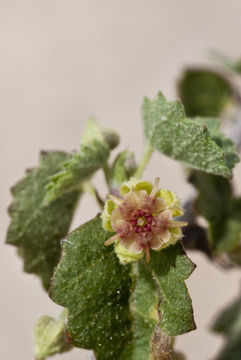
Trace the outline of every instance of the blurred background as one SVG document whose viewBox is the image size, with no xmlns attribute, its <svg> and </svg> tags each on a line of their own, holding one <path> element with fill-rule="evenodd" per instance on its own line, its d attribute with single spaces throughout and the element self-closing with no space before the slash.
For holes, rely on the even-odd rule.
<svg viewBox="0 0 241 360">
<path fill-rule="evenodd" d="M 241 23 L 240 19 L 241 5 L 240 0 L 204 0 L 200 1 L 184 0 L 140 0 L 132 1 L 90 0 L 86 1 L 64 0 L 0 0 L 0 156 L 1 170 L 0 183 L 1 187 L 0 202 L 1 209 L 0 296 L 0 359 L 32 360 L 32 334 L 35 321 L 41 314 L 58 315 L 60 308 L 53 303 L 42 289 L 38 278 L 22 272 L 22 261 L 17 257 L 15 248 L 3 244 L 9 220 L 6 210 L 11 201 L 9 189 L 18 180 L 24 176 L 24 169 L 37 165 L 39 151 L 55 149 L 73 150 L 78 148 L 85 120 L 90 115 L 94 115 L 102 124 L 115 128 L 121 135 L 121 150 L 129 146 L 140 158 L 143 141 L 140 108 L 144 94 L 152 98 L 160 89 L 169 100 L 177 97 L 175 84 L 185 66 L 211 64 L 209 50 L 217 49 L 235 58 L 241 55 Z M 186 353 L 188 360 L 210 360 L 222 345 L 222 338 L 208 331 L 214 314 L 239 292 L 240 284 L 240 273 L 236 270 L 226 272 L 210 264 L 201 254 L 193 252 L 188 254 L 197 265 L 197 269 L 187 282 L 194 306 L 197 330 L 177 338 L 177 349 Z M 155 176 L 160 176 L 163 187 L 176 191 L 182 199 L 186 199 L 191 189 L 185 179 L 185 173 L 179 164 L 159 154 L 155 154 L 146 172 L 146 178 L 152 181 Z M 72 225 L 72 229 L 96 214 L 97 209 L 92 199 L 85 195 Z M 69 353 L 54 356 L 53 360 L 77 360 L 88 358 L 86 352 L 76 349 Z M 102 174 L 98 173 L 94 180 L 100 186 L 102 193 L 106 192 Z M 241 192 L 240 176 L 241 166 L 235 168 L 237 192 Z"/>
</svg>

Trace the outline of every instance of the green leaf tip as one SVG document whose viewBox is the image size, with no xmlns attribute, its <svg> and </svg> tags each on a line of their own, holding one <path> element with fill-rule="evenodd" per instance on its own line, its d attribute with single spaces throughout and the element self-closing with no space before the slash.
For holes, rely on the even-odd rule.
<svg viewBox="0 0 241 360">
<path fill-rule="evenodd" d="M 233 162 L 228 160 L 225 151 L 212 138 L 207 127 L 199 123 L 185 117 L 184 109 L 181 103 L 177 101 L 173 102 L 168 102 L 160 92 L 154 100 L 145 99 L 142 108 L 145 134 L 147 143 L 157 150 L 191 168 L 199 170 L 229 178 L 233 175 L 230 167 L 233 167 Z"/>
<path fill-rule="evenodd" d="M 226 164 L 230 170 L 231 169 L 240 161 L 236 148 L 236 145 L 228 138 L 226 138 L 224 134 L 220 132 L 219 128 L 221 124 L 220 119 L 216 118 L 204 117 L 196 117 L 191 119 L 194 121 L 194 122 L 203 126 L 206 126 L 209 132 L 212 139 L 223 151 L 225 155 Z"/>
<path fill-rule="evenodd" d="M 88 145 L 92 143 L 92 141 L 97 139 L 101 142 L 105 141 L 107 145 L 108 145 L 110 149 L 114 149 L 119 143 L 120 139 L 118 134 L 113 130 L 109 128 L 103 126 L 97 123 L 97 122 L 94 117 L 89 117 L 86 123 L 85 130 L 80 144 L 84 144 Z"/>
<path fill-rule="evenodd" d="M 59 259 L 61 253 L 60 240 L 66 236 L 78 201 L 80 196 L 80 191 L 73 191 L 50 204 L 45 206 L 44 201 L 46 193 L 45 187 L 49 180 L 49 177 L 61 168 L 62 162 L 68 160 L 70 155 L 65 152 L 42 152 L 40 156 L 40 166 L 27 172 L 26 176 L 12 188 L 13 202 L 9 208 L 9 213 L 11 218 L 11 222 L 8 230 L 6 243 L 17 246 L 19 255 L 24 259 L 24 271 L 31 273 L 35 273 L 41 277 L 45 289 L 48 289 L 51 277 L 54 269 Z"/>
<path fill-rule="evenodd" d="M 91 117 L 87 122 L 85 131 L 81 143 L 79 152 L 73 154 L 69 161 L 63 162 L 61 170 L 49 178 L 50 180 L 46 187 L 47 190 L 46 203 L 50 202 L 62 195 L 71 191 L 81 188 L 81 184 L 88 179 L 98 170 L 104 167 L 107 163 L 110 154 L 110 150 L 119 144 L 119 136 L 112 130 L 103 127 L 97 124 L 97 122 Z"/>
<path fill-rule="evenodd" d="M 72 345 L 67 342 L 66 331 L 66 325 L 64 320 L 60 318 L 59 319 L 55 319 L 51 317 L 47 316 L 41 316 L 38 320 L 35 326 L 34 333 L 34 355 L 36 360 L 43 360 L 57 353 L 62 353 L 71 350 Z"/>
</svg>

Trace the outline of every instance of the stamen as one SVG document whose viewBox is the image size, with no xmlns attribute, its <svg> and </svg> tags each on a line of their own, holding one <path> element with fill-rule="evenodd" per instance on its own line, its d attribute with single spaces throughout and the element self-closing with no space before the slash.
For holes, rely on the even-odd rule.
<svg viewBox="0 0 241 360">
<path fill-rule="evenodd" d="M 152 215 L 145 215 L 146 220 L 150 225 L 152 223 L 153 217 Z"/>
<path fill-rule="evenodd" d="M 107 246 L 111 245 L 113 243 L 119 238 L 121 237 L 119 236 L 121 235 L 117 234 L 113 236 L 112 237 L 105 241 L 104 245 Z"/>
<path fill-rule="evenodd" d="M 148 232 L 149 230 L 148 225 L 145 225 L 143 229 L 145 231 L 143 232 Z"/>
<path fill-rule="evenodd" d="M 150 196 L 150 197 L 155 198 L 156 195 L 158 191 L 160 179 L 161 178 L 157 177 L 154 182 L 153 188 L 151 193 Z"/>
<path fill-rule="evenodd" d="M 144 215 L 143 209 L 142 211 L 141 208 L 138 212 L 138 216 L 141 217 Z"/>
<path fill-rule="evenodd" d="M 173 228 L 174 227 L 184 227 L 188 225 L 188 223 L 183 221 L 181 221 L 171 220 L 169 223 L 169 227 Z"/>
<path fill-rule="evenodd" d="M 148 245 L 147 248 L 146 246 L 144 250 L 145 252 L 145 257 L 146 263 L 149 263 L 150 261 L 150 249 Z"/>
</svg>

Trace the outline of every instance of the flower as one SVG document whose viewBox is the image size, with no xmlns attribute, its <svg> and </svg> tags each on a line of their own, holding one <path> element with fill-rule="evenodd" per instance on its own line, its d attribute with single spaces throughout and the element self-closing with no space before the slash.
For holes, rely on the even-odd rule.
<svg viewBox="0 0 241 360">
<path fill-rule="evenodd" d="M 142 181 L 132 178 L 131 180 L 122 184 L 120 190 L 121 198 L 113 195 L 108 195 L 102 215 L 102 222 L 105 230 L 117 233 L 104 242 L 106 246 L 115 243 L 115 251 L 122 264 L 139 260 L 145 254 L 147 263 L 150 261 L 150 249 L 157 251 L 177 242 L 182 237 L 181 227 L 186 226 L 187 222 L 173 220 L 173 217 L 180 216 L 184 213 L 180 205 L 180 201 L 173 192 L 165 189 L 159 189 L 159 178 L 155 179 L 154 185 L 146 181 Z"/>
</svg>

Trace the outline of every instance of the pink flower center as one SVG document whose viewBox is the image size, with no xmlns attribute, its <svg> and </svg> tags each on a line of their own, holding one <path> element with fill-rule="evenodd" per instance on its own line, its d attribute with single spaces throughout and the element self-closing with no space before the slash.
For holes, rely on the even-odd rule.
<svg viewBox="0 0 241 360">
<path fill-rule="evenodd" d="M 132 224 L 134 232 L 138 234 L 144 234 L 150 232 L 151 232 L 152 221 L 153 219 L 153 215 L 140 209 L 141 210 L 137 210 L 135 214 L 131 220 L 130 221 L 131 225 Z"/>
</svg>

